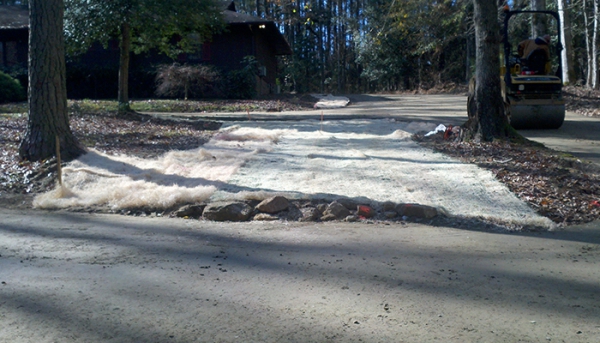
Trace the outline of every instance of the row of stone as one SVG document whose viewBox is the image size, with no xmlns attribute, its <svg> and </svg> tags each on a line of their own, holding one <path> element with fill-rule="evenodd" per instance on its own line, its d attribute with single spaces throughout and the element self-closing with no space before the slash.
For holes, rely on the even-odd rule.
<svg viewBox="0 0 600 343">
<path fill-rule="evenodd" d="M 358 221 L 362 219 L 391 219 L 407 217 L 411 218 L 430 219 L 439 215 L 439 211 L 435 208 L 427 205 L 388 202 L 365 204 L 351 198 L 339 198 L 332 202 L 301 200 L 291 201 L 282 196 L 275 196 L 261 201 L 242 201 L 216 202 L 207 204 L 185 205 L 172 214 L 177 217 L 198 218 L 214 221 L 242 221 L 255 220 L 260 221 L 279 220 L 302 221 L 332 221 L 336 220 L 353 221 Z"/>
</svg>

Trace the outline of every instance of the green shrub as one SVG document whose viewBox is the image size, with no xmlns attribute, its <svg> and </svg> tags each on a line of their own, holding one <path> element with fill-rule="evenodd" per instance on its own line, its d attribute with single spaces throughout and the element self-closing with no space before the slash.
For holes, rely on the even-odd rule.
<svg viewBox="0 0 600 343">
<path fill-rule="evenodd" d="M 228 72 L 222 80 L 220 87 L 221 92 L 225 95 L 226 98 L 233 99 L 253 99 L 256 95 L 256 79 L 258 62 L 256 60 L 253 56 L 246 56 L 241 63 L 243 68 Z"/>
<path fill-rule="evenodd" d="M 25 100 L 26 94 L 24 90 L 19 81 L 4 73 L 0 71 L 0 103 L 17 102 Z"/>
<path fill-rule="evenodd" d="M 229 99 L 252 99 L 256 94 L 256 87 L 254 74 L 249 73 L 244 70 L 234 70 L 227 73 L 220 86 L 221 92 Z"/>
</svg>

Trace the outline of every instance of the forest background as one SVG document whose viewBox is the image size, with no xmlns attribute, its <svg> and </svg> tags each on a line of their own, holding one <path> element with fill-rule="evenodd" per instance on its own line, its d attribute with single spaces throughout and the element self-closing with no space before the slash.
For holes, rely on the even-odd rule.
<svg viewBox="0 0 600 343">
<path fill-rule="evenodd" d="M 275 21 L 293 49 L 293 55 L 281 58 L 279 79 L 284 89 L 299 92 L 350 93 L 393 92 L 407 90 L 425 90 L 445 87 L 449 84 L 466 84 L 474 73 L 475 51 L 475 37 L 472 0 L 235 0 L 238 11 Z M 563 59 L 565 83 L 600 90 L 598 46 L 600 28 L 598 8 L 600 0 L 514 0 L 507 3 L 513 9 L 557 10 L 562 18 L 564 50 Z M 26 3 L 26 1 L 3 0 L 0 4 Z M 500 11 L 504 3 L 500 1 L 497 5 Z"/>
<path fill-rule="evenodd" d="M 475 51 L 475 32 L 473 18 L 473 2 L 469 0 L 320 0 L 238 0 L 239 8 L 246 12 L 271 19 L 278 23 L 295 54 L 283 62 L 285 81 L 299 91 L 316 91 L 342 93 L 362 93 L 439 88 L 451 83 L 466 84 L 474 73 Z M 562 19 L 564 50 L 563 59 L 565 83 L 598 89 L 598 38 L 599 28 L 598 0 L 522 0 L 507 2 L 511 8 L 525 10 L 529 9 L 558 11 Z M 501 0 L 498 4 L 499 11 L 504 4 Z"/>
</svg>

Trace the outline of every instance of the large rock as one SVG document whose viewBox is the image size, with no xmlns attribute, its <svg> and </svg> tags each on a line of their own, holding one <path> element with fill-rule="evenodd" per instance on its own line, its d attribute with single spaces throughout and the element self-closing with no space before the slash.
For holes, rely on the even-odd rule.
<svg viewBox="0 0 600 343">
<path fill-rule="evenodd" d="M 316 207 L 318 211 L 322 214 L 327 210 L 328 204 L 320 203 L 322 204 L 317 204 Z"/>
<path fill-rule="evenodd" d="M 277 214 L 280 216 L 281 220 L 282 219 L 290 221 L 296 221 L 300 220 L 303 216 L 304 215 L 300 209 L 294 204 L 290 202 L 290 205 L 286 211 L 283 211 Z"/>
<path fill-rule="evenodd" d="M 312 207 L 301 208 L 300 210 L 302 214 L 300 221 L 306 222 L 307 221 L 315 221 L 320 218 L 322 213 L 316 208 Z"/>
<path fill-rule="evenodd" d="M 418 204 L 399 204 L 396 208 L 396 210 L 400 216 L 406 216 L 410 217 L 419 218 L 430 219 L 438 215 L 438 212 L 436 208 L 430 206 Z"/>
<path fill-rule="evenodd" d="M 218 202 L 216 203 L 212 203 L 206 206 L 203 213 L 203 217 L 208 220 L 217 221 L 247 221 L 253 211 L 252 207 L 245 203 L 241 202 Z"/>
<path fill-rule="evenodd" d="M 381 208 L 383 212 L 397 211 L 396 210 L 397 204 L 391 201 L 386 201 L 381 204 Z"/>
<path fill-rule="evenodd" d="M 353 199 L 349 198 L 339 198 L 334 201 L 342 205 L 349 210 L 356 210 L 358 205 L 360 204 L 359 202 Z"/>
<path fill-rule="evenodd" d="M 186 205 L 180 208 L 173 213 L 174 216 L 182 218 L 186 217 L 191 218 L 199 218 L 202 216 L 204 209 L 206 205 L 200 205 L 196 204 L 194 205 Z"/>
<path fill-rule="evenodd" d="M 256 209 L 261 212 L 274 214 L 285 210 L 289 208 L 290 203 L 285 197 L 281 196 L 275 196 L 264 200 L 256 206 Z"/>
<path fill-rule="evenodd" d="M 350 211 L 343 205 L 337 201 L 333 201 L 335 202 L 330 203 L 324 213 L 324 216 L 332 215 L 336 218 L 338 219 L 342 219 L 350 215 Z"/>
</svg>

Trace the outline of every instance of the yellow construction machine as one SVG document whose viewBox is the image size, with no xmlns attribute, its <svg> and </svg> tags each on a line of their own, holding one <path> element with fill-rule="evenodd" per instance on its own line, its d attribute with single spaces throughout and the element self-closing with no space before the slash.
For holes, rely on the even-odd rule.
<svg viewBox="0 0 600 343">
<path fill-rule="evenodd" d="M 505 10 L 503 33 L 503 51 L 501 51 L 501 92 L 505 106 L 505 111 L 513 128 L 518 129 L 557 129 L 561 127 L 565 118 L 565 104 L 562 94 L 562 63 L 560 54 L 562 49 L 559 14 L 553 11 L 515 11 Z M 529 33 L 528 25 L 534 16 L 541 17 L 547 16 L 544 29 L 548 32 L 538 32 L 551 37 L 546 52 L 542 52 L 538 49 L 527 56 L 518 55 L 518 46 L 523 40 L 523 36 Z M 522 18 L 515 23 L 510 21 L 518 16 Z"/>
</svg>

